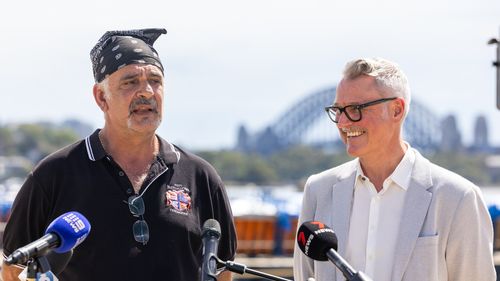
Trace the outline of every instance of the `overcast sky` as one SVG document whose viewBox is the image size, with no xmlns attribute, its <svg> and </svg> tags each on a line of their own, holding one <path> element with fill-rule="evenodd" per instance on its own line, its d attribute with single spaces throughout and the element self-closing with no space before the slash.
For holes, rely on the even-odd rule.
<svg viewBox="0 0 500 281">
<path fill-rule="evenodd" d="M 496 58 L 496 48 L 485 43 L 491 38 L 499 36 L 500 20 L 500 0 L 441 0 L 315 1 L 232 0 L 224 1 L 93 1 L 10 1 L 3 3 L 0 15 L 0 53 L 2 57 L 0 71 L 0 89 L 2 104 L 0 122 L 59 121 L 69 118 L 77 118 L 96 127 L 102 126 L 102 114 L 94 102 L 91 91 L 93 83 L 89 51 L 106 30 L 164 27 L 169 33 L 159 38 L 155 45 L 166 68 L 166 92 L 165 117 L 158 134 L 177 144 L 194 149 L 230 147 L 235 143 L 237 125 L 244 124 L 253 132 L 274 121 L 288 108 L 303 97 L 315 91 L 336 85 L 346 61 L 362 56 L 379 56 L 398 62 L 409 78 L 414 99 L 427 106 L 440 117 L 455 113 L 466 142 L 470 142 L 475 118 L 481 113 L 488 117 L 491 143 L 500 146 L 500 110 L 496 109 L 496 73 L 491 64 Z"/>
</svg>

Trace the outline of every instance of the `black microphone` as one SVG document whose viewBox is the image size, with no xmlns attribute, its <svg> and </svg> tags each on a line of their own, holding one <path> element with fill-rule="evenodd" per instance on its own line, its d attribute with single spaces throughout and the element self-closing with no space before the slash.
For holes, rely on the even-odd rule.
<svg viewBox="0 0 500 281">
<path fill-rule="evenodd" d="M 82 214 L 73 211 L 64 214 L 55 219 L 48 227 L 44 236 L 29 244 L 16 250 L 4 260 L 8 264 L 22 264 L 33 258 L 44 256 L 51 250 L 55 251 L 57 253 L 64 253 L 69 251 L 81 243 L 87 236 L 91 228 L 90 224 L 86 218 Z"/>
<path fill-rule="evenodd" d="M 219 239 L 221 235 L 220 225 L 217 220 L 211 219 L 207 219 L 203 225 L 202 231 L 203 253 L 203 259 L 201 275 L 201 281 L 217 281 L 216 273 L 217 275 L 217 257 L 218 245 Z"/>
<path fill-rule="evenodd" d="M 302 252 L 307 256 L 315 260 L 322 261 L 330 260 L 343 274 L 348 281 L 371 281 L 371 279 L 363 273 L 359 271 L 357 272 L 336 252 L 338 245 L 337 237 L 333 230 L 321 222 L 315 221 L 307 221 L 300 226 L 297 235 L 297 243 Z"/>
</svg>

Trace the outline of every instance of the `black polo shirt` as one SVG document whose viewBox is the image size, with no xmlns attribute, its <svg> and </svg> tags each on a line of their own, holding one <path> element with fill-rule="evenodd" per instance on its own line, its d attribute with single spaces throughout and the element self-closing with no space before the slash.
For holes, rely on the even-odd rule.
<svg viewBox="0 0 500 281">
<path fill-rule="evenodd" d="M 218 256 L 223 260 L 230 260 L 234 258 L 236 247 L 236 235 L 230 206 L 222 181 L 212 166 L 202 159 L 179 148 L 160 138 L 160 152 L 141 189 L 146 208 L 144 218 L 149 226 L 151 240 L 144 246 L 133 239 L 132 225 L 137 219 L 129 211 L 126 199 L 134 193 L 132 185 L 123 171 L 103 149 L 96 130 L 91 136 L 50 155 L 39 163 L 28 177 L 13 204 L 12 213 L 4 233 L 4 256 L 8 255 L 18 248 L 40 238 L 51 221 L 67 211 L 79 211 L 91 222 L 91 232 L 84 242 L 74 249 L 74 254 L 67 267 L 59 276 L 59 280 L 83 281 L 118 280 L 199 280 L 199 269 L 201 265 L 202 253 L 201 228 L 206 219 L 214 218 L 222 225 Z"/>
</svg>

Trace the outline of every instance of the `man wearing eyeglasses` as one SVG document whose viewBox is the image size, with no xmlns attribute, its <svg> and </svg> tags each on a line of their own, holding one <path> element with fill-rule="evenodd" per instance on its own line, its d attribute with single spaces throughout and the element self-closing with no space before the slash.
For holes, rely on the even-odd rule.
<svg viewBox="0 0 500 281">
<path fill-rule="evenodd" d="M 329 117 L 337 127 L 348 154 L 356 158 L 352 161 L 310 177 L 306 182 L 299 223 L 306 221 L 319 221 L 329 226 L 336 232 L 338 239 L 338 251 L 356 271 L 361 271 L 376 281 L 423 280 L 429 281 L 436 280 L 462 281 L 473 280 L 496 280 L 492 254 L 492 224 L 478 187 L 460 176 L 431 163 L 402 138 L 403 123 L 410 108 L 410 91 L 406 77 L 395 63 L 382 59 L 358 59 L 347 63 L 342 79 L 337 88 L 334 104 L 325 108 Z M 330 263 L 314 261 L 305 256 L 296 245 L 294 256 L 294 270 L 295 280 L 302 281 L 312 277 L 317 281 L 345 280 L 341 272 Z"/>
<path fill-rule="evenodd" d="M 75 249 L 72 257 L 64 271 L 58 276 L 60 280 L 82 281 L 117 280 L 199 280 L 203 245 L 201 237 L 203 223 L 210 218 L 219 221 L 221 233 L 217 255 L 221 260 L 233 260 L 236 248 L 236 238 L 230 205 L 222 181 L 216 172 L 207 162 L 159 137 L 156 132 L 163 115 L 164 79 L 164 68 L 153 45 L 159 36 L 166 33 L 166 29 L 144 29 L 106 32 L 91 51 L 91 56 L 95 81 L 93 92 L 95 101 L 104 114 L 104 126 L 86 138 L 55 153 L 40 162 L 25 182 L 14 203 L 11 216 L 4 233 L 4 256 L 42 236 L 48 224 L 61 214 L 70 211 L 78 211 L 88 219 L 91 225 L 90 234 L 84 242 Z M 2 273 L 5 281 L 15 280 L 24 265 L 8 265 L 4 263 Z M 223 272 L 217 280 L 231 280 L 231 273 Z"/>
</svg>

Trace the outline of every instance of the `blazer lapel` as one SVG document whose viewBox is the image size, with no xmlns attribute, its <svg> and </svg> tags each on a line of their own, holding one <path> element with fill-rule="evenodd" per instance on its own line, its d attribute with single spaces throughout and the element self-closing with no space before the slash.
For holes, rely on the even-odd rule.
<svg viewBox="0 0 500 281">
<path fill-rule="evenodd" d="M 432 185 L 429 162 L 415 150 L 416 157 L 413 169 L 411 182 L 406 195 L 404 209 L 401 219 L 400 230 L 396 247 L 393 271 L 392 276 L 392 280 L 401 280 L 408 264 L 417 239 L 421 230 L 429 207 L 432 199 L 432 193 L 426 190 Z"/>
<path fill-rule="evenodd" d="M 337 236 L 338 240 L 338 252 L 341 256 L 345 256 L 349 227 L 353 195 L 356 170 L 354 169 L 348 169 L 349 173 L 345 174 L 333 187 L 332 198 L 333 205 L 331 225 Z M 336 270 L 336 280 L 345 280 L 340 270 Z"/>
</svg>

